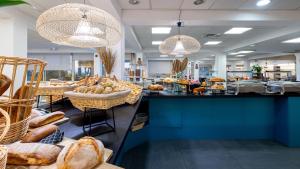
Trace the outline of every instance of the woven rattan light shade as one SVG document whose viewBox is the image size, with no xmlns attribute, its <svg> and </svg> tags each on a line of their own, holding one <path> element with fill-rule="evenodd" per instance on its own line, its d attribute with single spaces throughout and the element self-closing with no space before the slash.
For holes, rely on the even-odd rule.
<svg viewBox="0 0 300 169">
<path fill-rule="evenodd" d="M 200 50 L 201 46 L 199 42 L 194 38 L 189 36 L 183 35 L 176 35 L 166 39 L 166 40 L 161 43 L 159 47 L 160 53 L 164 54 L 173 55 L 187 55 L 198 52 Z M 173 49 L 178 48 L 178 46 L 183 46 L 182 50 L 178 51 L 176 51 Z M 182 42 L 179 42 L 180 45 L 178 45 L 178 40 Z"/>
<path fill-rule="evenodd" d="M 36 28 L 40 35 L 45 38 L 56 44 L 72 46 L 76 47 L 89 48 L 111 46 L 116 44 L 120 41 L 121 37 L 121 26 L 119 22 L 111 15 L 105 11 L 88 5 L 75 3 L 67 3 L 65 4 L 59 5 L 49 9 L 40 15 L 38 19 L 36 24 Z"/>
</svg>

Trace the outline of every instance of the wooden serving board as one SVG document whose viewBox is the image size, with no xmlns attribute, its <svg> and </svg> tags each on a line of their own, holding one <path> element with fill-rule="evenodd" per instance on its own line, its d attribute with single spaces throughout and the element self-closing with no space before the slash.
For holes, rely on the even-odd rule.
<svg viewBox="0 0 300 169">
<path fill-rule="evenodd" d="M 104 157 L 105 163 L 102 164 L 94 168 L 95 169 L 123 169 L 119 167 L 111 164 L 106 163 L 111 157 L 113 153 L 113 151 L 105 148 L 105 153 Z M 17 166 L 9 165 L 11 166 L 6 166 L 6 169 L 57 169 L 56 163 L 55 163 L 48 166 Z M 64 146 L 68 146 L 67 145 L 71 144 L 76 141 L 76 140 L 68 138 L 65 137 L 62 142 L 56 145 Z"/>
</svg>

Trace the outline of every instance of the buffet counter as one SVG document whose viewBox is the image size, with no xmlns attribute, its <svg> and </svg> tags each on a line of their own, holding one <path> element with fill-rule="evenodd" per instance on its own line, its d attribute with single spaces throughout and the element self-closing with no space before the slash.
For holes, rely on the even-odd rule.
<svg viewBox="0 0 300 169">
<path fill-rule="evenodd" d="M 180 139 L 263 139 L 274 140 L 290 147 L 300 147 L 300 125 L 299 121 L 300 117 L 300 95 L 230 95 L 226 94 L 222 95 L 208 95 L 198 96 L 180 93 L 176 93 L 160 92 L 155 94 L 147 92 L 143 95 L 143 100 L 148 103 L 149 123 L 143 129 L 136 132 L 129 132 L 126 138 L 122 153 L 144 142 L 151 140 Z"/>
</svg>

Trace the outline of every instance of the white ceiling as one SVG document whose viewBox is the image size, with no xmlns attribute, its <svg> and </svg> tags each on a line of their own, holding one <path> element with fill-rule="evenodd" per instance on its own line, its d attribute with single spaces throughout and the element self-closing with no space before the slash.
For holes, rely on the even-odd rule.
<svg viewBox="0 0 300 169">
<path fill-rule="evenodd" d="M 192 36 L 200 41 L 202 45 L 209 40 L 220 40 L 224 42 L 217 46 L 203 46 L 200 52 L 190 57 L 196 60 L 198 58 L 204 60 L 210 57 L 217 52 L 226 52 L 245 49 L 255 50 L 255 53 L 247 56 L 250 57 L 255 55 L 281 53 L 296 51 L 300 50 L 300 45 L 281 44 L 281 41 L 296 37 L 300 37 L 300 0 L 272 0 L 271 4 L 265 7 L 261 8 L 256 7 L 256 0 L 205 0 L 204 4 L 197 6 L 193 4 L 193 0 L 139 0 L 139 5 L 130 5 L 127 0 L 86 0 L 88 4 L 107 10 L 115 15 L 121 10 L 122 15 L 127 17 L 123 22 L 126 24 L 125 29 L 125 41 L 126 51 L 136 51 L 143 52 L 145 56 L 154 57 L 159 57 L 158 46 L 153 46 L 150 41 L 157 40 L 163 40 L 172 35 L 177 34 L 177 29 L 175 25 L 178 17 L 179 9 L 183 10 L 183 18 L 186 24 L 181 33 Z M 30 16 L 35 20 L 40 13 L 49 8 L 66 2 L 65 0 L 26 0 L 36 8 L 36 10 L 29 6 L 22 5 L 15 8 Z M 53 44 L 43 39 L 35 31 L 29 31 L 28 38 L 28 46 L 30 50 L 49 49 L 60 49 L 72 51 L 76 49 Z M 241 35 L 224 35 L 223 33 L 233 26 L 253 27 L 253 30 Z M 151 26 L 172 26 L 172 31 L 170 35 L 151 35 Z M 217 39 L 205 37 L 206 34 L 222 34 Z M 147 21 L 147 24 L 132 24 L 141 22 L 129 22 L 136 19 Z M 105 5 L 108 1 L 113 2 L 115 10 L 113 10 L 111 6 L 106 8 Z M 67 2 L 73 2 L 83 3 L 83 0 L 67 0 Z M 249 47 L 253 43 L 257 45 L 254 47 Z M 150 10 L 152 15 L 147 15 Z M 209 15 L 200 15 L 203 13 Z M 288 28 L 293 27 L 293 29 Z"/>
<path fill-rule="evenodd" d="M 216 9 L 227 10 L 245 10 L 243 9 L 252 10 L 257 10 L 256 4 L 256 0 L 205 0 L 205 3 L 204 3 L 200 5 L 196 6 L 193 4 L 194 0 L 139 0 L 139 4 L 135 5 L 128 4 L 128 0 L 118 0 L 120 5 L 122 9 L 154 9 L 152 10 L 159 9 L 165 9 L 169 10 L 178 9 L 180 8 L 184 10 L 197 9 L 208 9 L 212 10 Z M 261 9 L 276 10 L 292 10 L 299 9 L 300 7 L 300 1 L 298 0 L 272 0 L 272 3 L 266 7 L 265 7 Z"/>
</svg>

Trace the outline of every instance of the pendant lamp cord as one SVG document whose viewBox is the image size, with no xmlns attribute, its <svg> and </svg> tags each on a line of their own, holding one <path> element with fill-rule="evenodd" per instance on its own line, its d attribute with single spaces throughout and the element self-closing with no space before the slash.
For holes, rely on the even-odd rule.
<svg viewBox="0 0 300 169">
<path fill-rule="evenodd" d="M 179 8 L 179 15 L 177 24 L 178 28 L 178 34 L 181 35 L 181 28 L 182 24 L 181 19 L 182 12 L 182 8 L 184 1 L 185 0 L 182 0 L 180 5 Z M 180 40 L 180 37 L 179 38 Z"/>
</svg>

